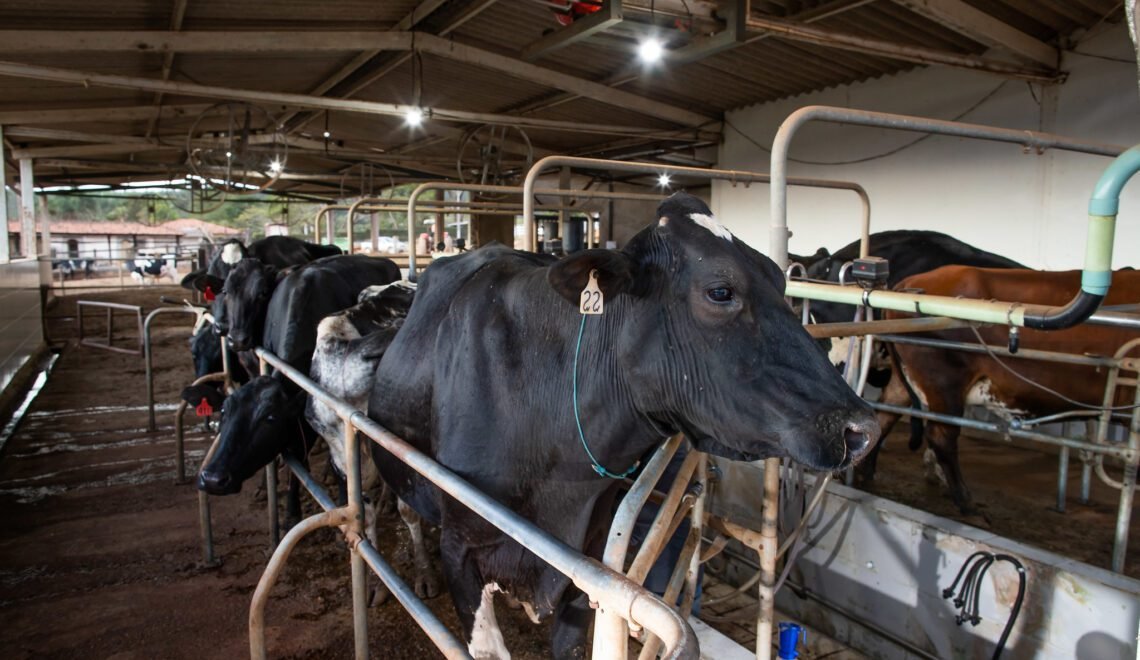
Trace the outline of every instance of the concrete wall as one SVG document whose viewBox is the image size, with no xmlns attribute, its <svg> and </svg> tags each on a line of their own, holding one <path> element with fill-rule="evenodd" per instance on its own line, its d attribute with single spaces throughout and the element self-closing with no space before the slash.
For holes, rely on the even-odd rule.
<svg viewBox="0 0 1140 660">
<path fill-rule="evenodd" d="M 1025 154 L 1019 146 L 935 136 L 897 154 L 860 164 L 837 166 L 791 165 L 791 175 L 853 180 L 865 186 L 872 200 L 872 231 L 903 228 L 938 230 L 1040 269 L 1075 269 L 1082 263 L 1088 195 L 1108 158 L 1064 152 Z M 1066 53 L 1062 68 L 1071 73 L 1065 84 L 1044 89 L 1017 82 L 950 68 L 933 67 L 729 112 L 728 122 L 768 148 L 779 125 L 791 112 L 806 105 L 823 104 L 952 120 L 1001 85 L 993 95 L 961 120 L 1010 128 L 1041 130 L 1079 138 L 1128 145 L 1140 142 L 1140 97 L 1137 90 L 1135 58 L 1123 24 L 1080 42 L 1077 50 L 1131 61 L 1117 62 Z M 789 195 L 790 250 L 809 254 L 822 245 L 833 250 L 858 239 L 859 204 L 851 193 L 796 189 Z M 914 140 L 919 134 L 814 122 L 801 130 L 791 147 L 792 158 L 825 161 L 849 160 L 879 154 Z M 712 208 L 737 235 L 764 252 L 768 246 L 769 195 L 767 186 L 738 187 L 716 182 Z M 1117 234 L 1114 267 L 1140 266 L 1140 181 L 1126 187 Z M 719 161 L 720 167 L 770 171 L 770 155 L 727 127 Z"/>
<path fill-rule="evenodd" d="M 40 347 L 43 343 L 41 320 L 40 287 L 40 264 L 35 260 L 16 260 L 6 263 L 0 263 L 0 392 L 8 388 L 17 372 Z"/>
</svg>

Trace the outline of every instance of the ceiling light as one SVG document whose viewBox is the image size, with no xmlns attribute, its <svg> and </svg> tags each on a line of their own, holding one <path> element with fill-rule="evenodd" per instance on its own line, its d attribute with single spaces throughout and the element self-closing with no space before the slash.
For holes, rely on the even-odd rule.
<svg viewBox="0 0 1140 660">
<path fill-rule="evenodd" d="M 654 63 L 660 60 L 664 53 L 664 47 L 660 40 L 653 37 L 649 37 L 642 41 L 638 48 L 638 53 L 641 60 L 646 63 Z"/>
<path fill-rule="evenodd" d="M 671 180 L 670 176 L 666 173 L 660 173 L 657 180 L 659 187 L 665 188 L 670 186 Z"/>
<path fill-rule="evenodd" d="M 331 137 L 331 135 L 330 131 L 326 130 L 323 132 L 323 136 L 326 140 L 327 139 Z"/>
<path fill-rule="evenodd" d="M 408 125 L 413 127 L 417 127 L 421 125 L 424 117 L 424 111 L 418 107 L 410 107 L 405 112 L 405 120 Z"/>
<path fill-rule="evenodd" d="M 228 151 L 225 154 L 227 158 L 232 158 L 232 152 Z"/>
<path fill-rule="evenodd" d="M 283 163 L 279 160 L 275 159 L 270 162 L 269 166 L 269 170 L 271 174 L 276 175 L 280 174 L 283 169 Z"/>
</svg>

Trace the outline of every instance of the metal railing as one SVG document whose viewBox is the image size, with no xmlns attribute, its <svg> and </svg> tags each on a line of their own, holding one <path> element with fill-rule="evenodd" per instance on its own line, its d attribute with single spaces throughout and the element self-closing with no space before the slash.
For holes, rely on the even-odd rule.
<svg viewBox="0 0 1140 660">
<path fill-rule="evenodd" d="M 178 313 L 186 313 L 193 314 L 196 318 L 202 310 L 182 306 L 180 307 L 159 307 L 148 314 L 142 326 L 142 330 L 146 384 L 146 391 L 148 410 L 148 431 L 156 431 L 153 373 L 153 363 L 151 333 L 152 323 L 156 317 L 163 314 Z M 222 354 L 225 355 L 224 345 Z"/>
<path fill-rule="evenodd" d="M 306 488 L 315 494 L 325 511 L 302 521 L 287 534 L 276 549 L 255 591 L 249 617 L 251 658 L 266 658 L 264 608 L 270 591 L 291 551 L 302 537 L 319 528 L 333 526 L 344 529 L 351 551 L 355 646 L 357 658 L 367 657 L 366 602 L 363 566 L 367 563 L 418 622 L 447 657 L 466 657 L 465 646 L 448 631 L 398 577 L 363 535 L 363 512 L 360 481 L 358 433 L 376 443 L 438 487 L 573 581 L 603 611 L 617 614 L 663 640 L 666 658 L 696 658 L 696 637 L 683 617 L 655 596 L 613 570 L 600 565 L 502 505 L 340 399 L 333 397 L 308 377 L 268 351 L 257 348 L 258 357 L 336 413 L 343 421 L 349 504 L 337 508 L 299 464 L 289 463 Z"/>
<path fill-rule="evenodd" d="M 140 306 L 101 301 L 79 300 L 77 304 L 77 321 L 78 345 L 96 348 L 133 355 L 138 355 L 142 353 L 143 347 L 144 326 L 142 316 L 142 310 Z M 138 331 L 137 348 L 129 349 L 112 346 L 114 323 L 114 314 L 115 310 L 130 312 L 135 315 Z M 85 334 L 84 315 L 84 308 L 101 308 L 106 310 L 106 342 L 100 342 Z M 153 400 L 150 405 L 153 417 Z"/>
</svg>

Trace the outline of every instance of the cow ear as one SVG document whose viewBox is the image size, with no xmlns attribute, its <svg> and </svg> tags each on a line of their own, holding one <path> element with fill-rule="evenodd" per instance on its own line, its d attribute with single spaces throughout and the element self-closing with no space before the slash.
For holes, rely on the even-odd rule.
<svg viewBox="0 0 1140 660">
<path fill-rule="evenodd" d="M 820 247 L 813 256 L 813 258 L 818 259 L 825 258 L 831 256 L 829 251 L 824 247 Z"/>
<path fill-rule="evenodd" d="M 204 275 L 206 271 L 199 270 L 192 271 L 182 278 L 180 285 L 183 288 L 190 290 L 195 290 L 195 281 Z"/>
<path fill-rule="evenodd" d="M 192 284 L 193 288 L 201 292 L 205 293 L 208 289 L 215 294 L 219 294 L 223 290 L 225 281 L 223 279 L 207 274 L 203 274 L 193 280 Z"/>
<path fill-rule="evenodd" d="M 548 274 L 548 283 L 563 297 L 576 306 L 579 304 L 581 293 L 588 283 L 591 271 L 597 270 L 598 284 L 607 299 L 632 289 L 634 266 L 632 259 L 624 253 L 616 250 L 591 249 L 578 252 L 564 258 L 549 267 Z"/>
</svg>

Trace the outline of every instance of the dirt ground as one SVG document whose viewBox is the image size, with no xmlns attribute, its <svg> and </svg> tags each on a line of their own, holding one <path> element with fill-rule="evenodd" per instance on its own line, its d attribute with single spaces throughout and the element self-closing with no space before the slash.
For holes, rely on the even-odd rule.
<svg viewBox="0 0 1140 660">
<path fill-rule="evenodd" d="M 192 375 L 187 344 L 191 316 L 161 316 L 155 330 L 155 384 L 159 431 L 148 433 L 143 358 L 75 346 L 75 298 L 98 299 L 142 305 L 145 313 L 159 305 L 159 295 L 183 296 L 177 287 L 146 287 L 106 293 L 88 292 L 60 299 L 48 309 L 50 340 L 65 346 L 48 381 L 0 456 L 0 639 L 5 658 L 234 658 L 248 655 L 248 602 L 269 554 L 265 507 L 249 484 L 240 495 L 212 499 L 216 552 L 223 562 L 219 569 L 202 568 L 196 492 L 191 484 L 174 484 L 173 403 Z M 1056 459 L 1045 454 L 967 441 L 961 450 L 965 473 L 992 531 L 1104 566 L 1110 554 L 1116 492 L 1095 483 L 1091 508 L 1070 503 L 1067 515 L 1052 512 Z M 273 592 L 267 614 L 269 655 L 280 658 L 349 658 L 353 647 L 347 554 L 329 531 L 302 540 Z M 901 435 L 881 454 L 878 487 L 882 494 L 941 515 L 959 517 L 938 489 L 923 482 L 920 454 L 910 454 Z M 435 658 L 432 645 L 393 598 L 369 611 L 370 649 L 379 658 Z M 498 604 L 499 619 L 514 658 L 544 658 L 548 628 L 532 626 L 523 614 Z M 395 516 L 386 519 L 381 550 L 404 576 L 411 575 L 406 530 Z M 190 414 L 186 440 L 191 470 L 204 454 L 209 436 Z M 444 595 L 429 604 L 447 625 L 458 628 L 450 600 Z M 135 340 L 133 322 L 124 317 L 116 324 L 116 345 L 129 346 Z M 1073 468 L 1072 495 L 1078 489 L 1079 468 Z M 1134 559 L 1128 573 L 1140 573 Z M 306 515 L 317 511 L 307 501 Z"/>
<path fill-rule="evenodd" d="M 154 334 L 156 400 L 159 404 L 157 433 L 148 433 L 143 359 L 75 345 L 74 298 L 62 298 L 48 311 L 51 340 L 67 343 L 47 382 L 0 457 L 0 638 L 4 658 L 44 658 L 187 659 L 248 657 L 248 603 L 269 554 L 265 500 L 257 501 L 250 485 L 237 496 L 211 499 L 216 550 L 223 563 L 216 569 L 202 568 L 195 487 L 174 482 L 173 405 L 181 389 L 192 377 L 188 348 L 190 315 L 160 316 Z M 351 658 L 353 646 L 348 556 L 331 532 L 320 532 L 302 541 L 273 592 L 267 612 L 269 655 L 278 658 Z M 369 636 L 374 658 L 435 658 L 434 646 L 393 598 L 369 611 Z M 499 606 L 499 620 L 515 658 L 543 658 L 548 629 L 531 625 L 523 613 Z M 381 550 L 404 576 L 411 576 L 407 532 L 396 516 L 387 519 Z M 159 305 L 159 295 L 182 296 L 178 288 L 149 287 L 105 294 L 84 293 L 77 297 L 142 305 L 145 313 Z M 191 414 L 186 438 L 190 470 L 201 460 L 208 438 Z M 453 630 L 458 627 L 449 598 L 442 596 L 431 601 L 431 607 Z M 116 321 L 115 345 L 130 346 L 134 340 L 133 320 Z M 306 501 L 306 514 L 316 513 L 316 505 Z M 98 334 L 100 318 L 89 322 Z"/>
</svg>

